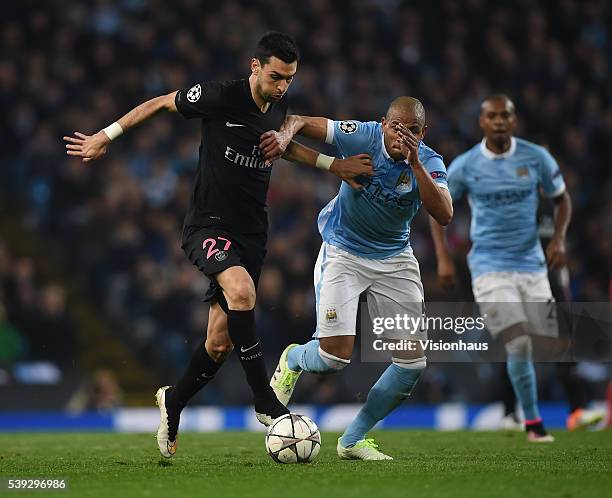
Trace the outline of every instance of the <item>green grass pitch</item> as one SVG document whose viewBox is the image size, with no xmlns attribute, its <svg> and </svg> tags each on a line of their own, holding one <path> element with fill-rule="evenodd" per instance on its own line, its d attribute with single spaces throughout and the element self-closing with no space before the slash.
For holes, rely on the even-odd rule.
<svg viewBox="0 0 612 498">
<path fill-rule="evenodd" d="M 246 497 L 329 498 L 346 496 L 376 498 L 387 497 L 470 497 L 600 498 L 612 495 L 612 432 L 556 433 L 557 442 L 547 445 L 528 444 L 523 433 L 478 432 L 384 431 L 373 434 L 383 449 L 396 458 L 391 462 L 360 462 L 339 460 L 335 454 L 336 433 L 322 433 L 323 446 L 316 463 L 304 465 L 283 465 L 274 463 L 265 452 L 263 434 L 234 432 L 207 434 L 182 433 L 177 455 L 171 460 L 160 459 L 153 435 L 100 433 L 6 434 L 0 436 L 0 477 L 68 478 L 69 489 L 64 491 L 0 492 L 1 496 L 30 497 L 50 496 L 65 497 Z"/>
</svg>

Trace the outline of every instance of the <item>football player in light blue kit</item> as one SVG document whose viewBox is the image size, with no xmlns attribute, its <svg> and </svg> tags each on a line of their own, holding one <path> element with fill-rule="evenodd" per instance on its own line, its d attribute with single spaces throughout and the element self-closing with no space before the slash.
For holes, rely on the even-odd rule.
<svg viewBox="0 0 612 498">
<path fill-rule="evenodd" d="M 502 337 L 507 354 L 507 368 L 513 387 L 524 413 L 528 441 L 551 442 L 555 439 L 545 431 L 538 409 L 536 377 L 532 359 L 532 334 L 555 338 L 558 333 L 557 320 L 548 308 L 555 305 L 547 275 L 547 259 L 551 270 L 564 265 L 565 256 L 565 237 L 571 214 L 571 202 L 556 160 L 544 148 L 513 136 L 516 125 L 515 107 L 506 95 L 493 95 L 482 103 L 479 123 L 485 135 L 482 141 L 455 159 L 449 167 L 448 182 L 453 201 L 467 194 L 472 216 L 470 235 L 472 247 L 467 259 L 472 278 L 473 293 L 492 335 Z M 438 262 L 438 274 L 443 287 L 450 287 L 454 278 L 454 269 L 442 227 L 432 219 L 431 224 Z M 554 234 L 544 253 L 539 239 L 536 218 L 540 190 L 555 203 Z M 545 306 L 525 303 L 550 303 Z"/>
<path fill-rule="evenodd" d="M 320 213 L 318 223 L 323 242 L 314 272 L 317 313 L 317 329 L 314 339 L 303 345 L 290 345 L 284 350 L 270 384 L 281 402 L 288 404 L 298 378 L 303 371 L 319 374 L 334 373 L 349 365 L 354 344 L 359 295 L 366 292 L 370 317 L 421 316 L 424 297 L 418 263 L 409 244 L 410 224 L 421 205 L 442 225 L 448 224 L 452 217 L 452 202 L 446 185 L 446 169 L 441 156 L 422 142 L 426 129 L 424 108 L 418 100 L 411 97 L 400 97 L 392 102 L 382 122 L 333 121 L 326 118 L 288 117 L 282 130 L 292 136 L 296 133 L 335 145 L 342 157 L 366 152 L 372 159 L 374 173 L 359 190 L 343 182 L 337 195 Z M 339 456 L 344 459 L 385 460 L 392 458 L 378 450 L 373 440 L 366 438 L 366 433 L 405 399 L 411 393 L 426 365 L 425 353 L 416 341 L 414 351 L 393 351 L 392 363 L 384 372 L 370 391 L 365 404 L 338 442 L 337 449 Z M 426 339 L 426 330 L 394 330 L 385 331 L 385 337 L 392 341 Z"/>
</svg>

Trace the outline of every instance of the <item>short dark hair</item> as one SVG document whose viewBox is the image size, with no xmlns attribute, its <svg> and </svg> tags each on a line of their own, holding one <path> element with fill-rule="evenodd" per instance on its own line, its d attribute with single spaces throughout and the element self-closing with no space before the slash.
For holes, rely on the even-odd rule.
<svg viewBox="0 0 612 498">
<path fill-rule="evenodd" d="M 287 34 L 279 32 L 267 32 L 259 41 L 255 50 L 254 57 L 258 59 L 262 66 L 269 62 L 270 57 L 274 56 L 286 63 L 291 63 L 295 61 L 299 61 L 299 52 L 294 38 Z"/>
<path fill-rule="evenodd" d="M 485 103 L 489 102 L 498 101 L 505 101 L 511 104 L 512 111 L 515 112 L 515 107 L 514 103 L 508 95 L 503 93 L 496 93 L 488 96 L 482 101 L 481 106 L 481 113 Z"/>
</svg>

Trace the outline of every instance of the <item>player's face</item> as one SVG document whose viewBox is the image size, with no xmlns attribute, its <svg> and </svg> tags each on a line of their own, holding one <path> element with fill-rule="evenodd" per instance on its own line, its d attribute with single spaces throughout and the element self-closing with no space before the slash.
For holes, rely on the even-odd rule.
<svg viewBox="0 0 612 498">
<path fill-rule="evenodd" d="M 252 60 L 251 68 L 256 77 L 256 90 L 265 102 L 274 102 L 280 100 L 286 93 L 293 79 L 297 69 L 297 60 L 291 63 L 287 63 L 273 56 L 272 56 L 266 64 L 262 66 L 257 58 Z"/>
<path fill-rule="evenodd" d="M 391 110 L 387 117 L 383 117 L 381 121 L 383 129 L 385 146 L 388 153 L 396 161 L 405 159 L 399 146 L 399 137 L 396 129 L 398 124 L 402 123 L 416 136 L 418 140 L 422 140 L 425 134 L 426 126 L 421 126 L 412 112 L 404 111 Z"/>
<path fill-rule="evenodd" d="M 486 139 L 496 144 L 502 145 L 509 141 L 516 128 L 516 116 L 513 103 L 506 99 L 500 99 L 498 100 L 489 100 L 484 102 L 482 106 L 479 121 L 480 126 L 483 130 Z"/>
</svg>

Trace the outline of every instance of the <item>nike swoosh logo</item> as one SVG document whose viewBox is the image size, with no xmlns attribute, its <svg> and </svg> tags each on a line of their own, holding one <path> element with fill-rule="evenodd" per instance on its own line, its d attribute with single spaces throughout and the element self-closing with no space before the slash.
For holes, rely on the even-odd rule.
<svg viewBox="0 0 612 498">
<path fill-rule="evenodd" d="M 241 346 L 240 351 L 243 353 L 248 351 L 254 348 L 258 345 L 259 345 L 259 340 L 258 342 L 251 346 L 247 348 L 245 348 Z"/>
<path fill-rule="evenodd" d="M 246 126 L 242 124 L 232 123 L 228 121 L 226 123 L 226 127 L 244 127 Z"/>
</svg>

